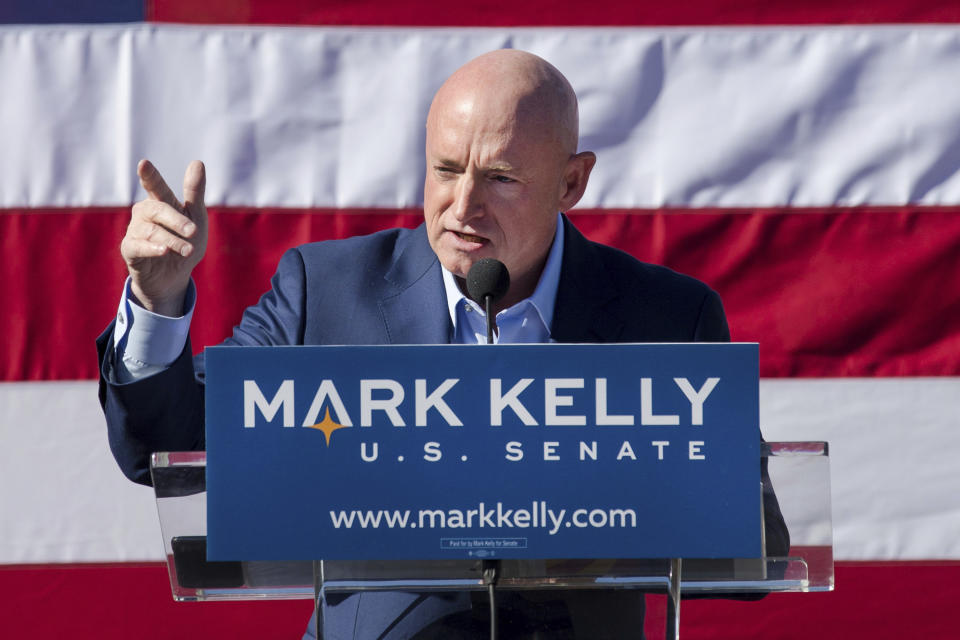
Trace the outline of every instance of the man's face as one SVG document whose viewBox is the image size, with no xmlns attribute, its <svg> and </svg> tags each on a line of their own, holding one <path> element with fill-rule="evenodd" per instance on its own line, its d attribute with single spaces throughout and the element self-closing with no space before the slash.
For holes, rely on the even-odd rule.
<svg viewBox="0 0 960 640">
<path fill-rule="evenodd" d="M 486 257 L 495 258 L 506 264 L 511 276 L 510 304 L 531 294 L 537 282 L 555 233 L 556 219 L 563 190 L 563 172 L 567 161 L 558 144 L 536 126 L 522 126 L 517 117 L 500 109 L 486 108 L 469 99 L 457 103 L 435 105 L 428 120 L 426 144 L 425 217 L 430 244 L 442 265 L 462 279 L 476 261 Z"/>
</svg>

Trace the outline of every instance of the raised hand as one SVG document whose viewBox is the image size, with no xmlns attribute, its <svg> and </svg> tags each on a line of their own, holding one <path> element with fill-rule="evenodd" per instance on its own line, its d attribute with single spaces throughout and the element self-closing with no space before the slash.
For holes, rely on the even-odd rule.
<svg viewBox="0 0 960 640">
<path fill-rule="evenodd" d="M 168 316 L 182 316 L 184 297 L 192 270 L 204 255 L 207 243 L 208 221 L 204 202 L 205 168 L 201 161 L 192 161 L 186 170 L 183 185 L 183 203 L 179 202 L 156 168 L 148 160 L 141 160 L 137 168 L 140 181 L 149 198 L 134 204 L 131 219 L 121 245 L 121 252 L 132 278 L 131 290 L 137 301 L 148 310 Z"/>
</svg>

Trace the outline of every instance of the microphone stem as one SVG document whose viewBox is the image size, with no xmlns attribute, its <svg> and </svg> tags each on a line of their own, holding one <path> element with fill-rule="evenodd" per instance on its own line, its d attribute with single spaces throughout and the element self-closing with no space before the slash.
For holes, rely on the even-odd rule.
<svg viewBox="0 0 960 640">
<path fill-rule="evenodd" d="M 494 319 L 492 315 L 492 296 L 486 295 L 484 298 L 486 318 L 487 334 L 487 344 L 493 344 L 494 342 L 493 335 Z"/>
<path fill-rule="evenodd" d="M 496 560 L 484 560 L 481 564 L 484 583 L 487 585 L 488 591 L 490 628 L 489 633 L 489 640 L 498 640 L 498 627 L 496 605 L 495 586 L 499 577 L 500 562 Z M 487 337 L 487 344 L 491 346 L 494 342 L 493 337 L 494 318 L 492 314 L 492 295 L 485 295 L 484 302 L 486 315 Z"/>
</svg>

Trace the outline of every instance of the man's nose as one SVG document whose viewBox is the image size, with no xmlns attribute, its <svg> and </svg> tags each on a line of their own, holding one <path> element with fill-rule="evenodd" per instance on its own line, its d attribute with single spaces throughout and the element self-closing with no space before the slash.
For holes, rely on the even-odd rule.
<svg viewBox="0 0 960 640">
<path fill-rule="evenodd" d="M 455 200 L 452 207 L 455 217 L 461 221 L 466 221 L 477 216 L 483 212 L 482 196 L 482 185 L 472 176 L 465 172 L 461 177 L 457 184 L 454 195 Z"/>
</svg>

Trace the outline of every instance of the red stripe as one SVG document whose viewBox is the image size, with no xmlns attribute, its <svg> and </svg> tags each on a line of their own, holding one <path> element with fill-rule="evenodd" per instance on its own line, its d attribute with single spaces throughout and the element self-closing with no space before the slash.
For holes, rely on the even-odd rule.
<svg viewBox="0 0 960 640">
<path fill-rule="evenodd" d="M 760 342 L 762 376 L 889 376 L 960 375 L 960 324 L 951 320 L 960 316 L 960 208 L 907 208 L 900 209 L 772 210 L 598 211 L 576 213 L 571 218 L 589 237 L 704 280 L 723 296 L 735 340 Z M 0 214 L 1 279 L 6 310 L 0 317 L 0 334 L 5 336 L 0 357 L 0 381 L 95 378 L 92 341 L 114 315 L 125 270 L 117 249 L 128 219 L 126 208 L 42 211 L 10 210 Z M 195 349 L 219 342 L 264 290 L 283 250 L 298 243 L 361 234 L 392 226 L 416 226 L 422 214 L 412 210 L 367 211 L 218 209 L 211 212 L 211 248 L 195 274 L 200 293 L 193 335 Z"/>
<path fill-rule="evenodd" d="M 0 601 L 4 612 L 3 637 L 42 640 L 77 638 L 105 640 L 128 638 L 143 640 L 193 639 L 256 640 L 264 638 L 301 638 L 313 606 L 310 600 L 255 602 L 178 603 L 172 599 L 166 565 L 158 563 L 123 564 L 0 566 Z"/>
<path fill-rule="evenodd" d="M 836 588 L 835 592 L 772 594 L 758 602 L 742 602 L 719 600 L 686 600 L 681 607 L 681 627 L 683 640 L 728 640 L 732 638 L 775 638 L 779 640 L 804 640 L 812 638 L 823 640 L 935 638 L 942 639 L 957 637 L 956 624 L 951 613 L 960 594 L 957 578 L 960 573 L 960 562 L 840 562 L 835 566 Z M 657 621 L 648 620 L 648 629 Z M 649 639 L 660 636 L 648 633 Z"/>
<path fill-rule="evenodd" d="M 608 210 L 602 216 L 574 215 L 577 226 L 595 240 L 616 246 L 646 261 L 662 264 L 704 280 L 722 295 L 734 340 L 760 342 L 761 375 L 768 377 L 911 376 L 960 374 L 960 323 L 950 321 L 960 313 L 960 207 L 894 209 L 872 208 L 782 210 L 673 210 L 650 215 Z"/>
<path fill-rule="evenodd" d="M 960 22 L 960 7 L 957 3 L 940 0 L 879 0 L 867 4 L 859 0 L 769 0 L 765 2 L 743 2 L 736 0 L 681 0 L 677 2 L 637 2 L 633 0 L 606 0 L 590 3 L 588 10 L 580 3 L 531 0 L 519 3 L 511 0 L 487 0 L 483 2 L 442 3 L 431 0 L 354 0 L 347 2 L 340 0 L 211 0 L 201 3 L 184 0 L 154 0 L 148 3 L 147 20 L 162 22 L 254 24 L 438 26 L 562 26 L 725 25 L 822 24 Z"/>
<path fill-rule="evenodd" d="M 310 613 L 310 600 L 225 603 L 173 603 L 165 566 L 159 564 L 96 565 L 0 566 L 0 600 L 11 614 L 4 618 L 4 637 L 49 640 L 71 637 L 107 639 L 136 637 L 140 640 L 164 640 L 170 637 L 241 640 L 270 637 L 295 638 L 302 634 Z M 722 600 L 688 600 L 683 603 L 681 628 L 685 640 L 726 640 L 730 638 L 776 638 L 780 640 L 829 640 L 957 637 L 952 612 L 960 595 L 960 562 L 841 562 L 836 565 L 836 592 L 774 594 L 757 603 Z M 654 596 L 649 601 L 648 637 L 662 637 L 649 631 L 662 620 L 662 597 Z"/>
</svg>

